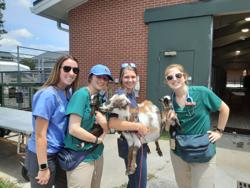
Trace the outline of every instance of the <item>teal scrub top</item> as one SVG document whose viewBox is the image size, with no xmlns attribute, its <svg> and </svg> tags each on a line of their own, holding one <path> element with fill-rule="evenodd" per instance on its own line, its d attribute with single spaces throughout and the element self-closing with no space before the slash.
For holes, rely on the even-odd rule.
<svg viewBox="0 0 250 188">
<path fill-rule="evenodd" d="M 188 93 L 187 102 L 185 106 L 181 108 L 176 102 L 174 94 L 173 97 L 173 105 L 174 109 L 177 114 L 179 121 L 181 125 L 182 130 L 176 134 L 179 134 L 190 135 L 203 134 L 207 133 L 207 131 L 211 130 L 211 121 L 210 116 L 211 112 L 215 112 L 218 111 L 221 105 L 222 101 L 218 96 L 209 89 L 203 86 L 192 86 L 188 87 Z M 214 153 L 215 151 L 215 144 L 214 146 Z M 178 151 L 176 153 L 178 156 Z"/>
<path fill-rule="evenodd" d="M 81 88 L 74 93 L 69 102 L 67 108 L 66 113 L 67 115 L 74 114 L 79 115 L 82 119 L 81 123 L 81 127 L 90 132 L 93 127 L 95 120 L 95 114 L 91 114 L 90 97 L 89 90 L 85 87 Z M 86 150 L 92 148 L 94 145 L 91 143 L 85 143 L 84 141 L 77 138 L 67 133 L 64 142 L 66 148 L 69 148 L 78 151 Z M 103 144 L 99 144 L 97 148 L 92 152 L 88 155 L 86 157 L 83 162 L 89 162 L 94 160 L 98 160 L 101 156 L 103 152 L 104 146 Z M 84 145 L 82 148 L 82 143 L 84 143 Z"/>
</svg>

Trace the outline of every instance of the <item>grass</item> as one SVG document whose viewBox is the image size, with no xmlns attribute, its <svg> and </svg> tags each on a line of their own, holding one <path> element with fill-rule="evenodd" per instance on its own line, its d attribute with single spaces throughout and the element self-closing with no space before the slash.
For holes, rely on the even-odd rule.
<svg viewBox="0 0 250 188">
<path fill-rule="evenodd" d="M 18 183 L 11 182 L 11 181 L 6 179 L 0 178 L 0 188 L 22 188 L 16 184 Z"/>
</svg>

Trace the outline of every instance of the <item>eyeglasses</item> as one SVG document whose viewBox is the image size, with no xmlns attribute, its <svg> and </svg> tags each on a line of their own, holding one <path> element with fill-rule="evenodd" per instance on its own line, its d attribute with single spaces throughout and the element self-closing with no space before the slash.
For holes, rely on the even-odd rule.
<svg viewBox="0 0 250 188">
<path fill-rule="evenodd" d="M 182 78 L 183 74 L 181 73 L 177 73 L 173 75 L 169 75 L 165 76 L 165 80 L 166 80 L 170 81 L 174 79 L 174 76 L 177 80 L 178 79 Z"/>
<path fill-rule="evenodd" d="M 121 68 L 125 68 L 129 66 L 133 68 L 136 68 L 136 65 L 133 63 L 123 63 L 122 65 L 121 63 Z"/>
<path fill-rule="evenodd" d="M 64 66 L 62 67 L 65 73 L 66 72 L 67 73 L 71 71 L 72 68 L 74 74 L 78 74 L 80 70 L 78 67 Z"/>
<path fill-rule="evenodd" d="M 109 78 L 107 76 L 103 75 L 94 75 L 99 79 L 103 79 L 105 81 L 109 81 Z"/>
</svg>

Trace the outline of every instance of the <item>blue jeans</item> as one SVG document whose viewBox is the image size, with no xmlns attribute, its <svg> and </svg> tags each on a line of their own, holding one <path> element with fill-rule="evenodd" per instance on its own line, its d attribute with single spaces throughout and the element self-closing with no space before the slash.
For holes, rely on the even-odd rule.
<svg viewBox="0 0 250 188">
<path fill-rule="evenodd" d="M 147 152 L 148 148 L 147 144 L 144 144 L 138 151 L 136 161 L 137 166 L 136 170 L 134 174 L 128 175 L 129 180 L 128 183 L 127 188 L 146 188 L 147 186 Z M 119 156 L 124 159 L 124 161 L 127 168 L 128 158 L 127 160 L 128 152 L 128 145 L 126 141 L 127 140 L 118 140 L 118 142 Z M 121 139 L 120 137 L 119 139 Z"/>
</svg>

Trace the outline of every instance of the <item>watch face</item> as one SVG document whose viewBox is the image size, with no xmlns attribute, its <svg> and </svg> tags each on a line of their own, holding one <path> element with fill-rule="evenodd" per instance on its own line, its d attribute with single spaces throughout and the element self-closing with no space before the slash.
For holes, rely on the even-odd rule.
<svg viewBox="0 0 250 188">
<path fill-rule="evenodd" d="M 48 168 L 48 164 L 46 163 L 44 164 L 40 164 L 40 169 L 44 169 Z"/>
</svg>

